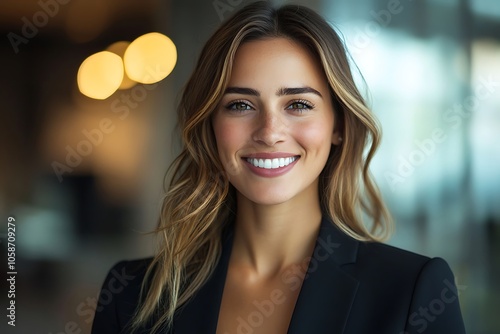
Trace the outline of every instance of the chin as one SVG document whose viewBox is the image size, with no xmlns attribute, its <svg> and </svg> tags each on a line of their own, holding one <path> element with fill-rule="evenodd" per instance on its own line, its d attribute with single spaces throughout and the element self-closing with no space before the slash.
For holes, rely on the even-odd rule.
<svg viewBox="0 0 500 334">
<path fill-rule="evenodd" d="M 255 204 L 263 206 L 271 206 L 278 205 L 286 203 L 289 199 L 290 198 L 271 198 L 273 199 L 269 199 L 263 200 L 253 201 Z"/>
<path fill-rule="evenodd" d="M 293 194 L 280 192 L 265 191 L 267 192 L 251 193 L 239 193 L 245 199 L 258 205 L 269 206 L 273 205 L 277 205 L 285 203 L 293 198 Z"/>
</svg>

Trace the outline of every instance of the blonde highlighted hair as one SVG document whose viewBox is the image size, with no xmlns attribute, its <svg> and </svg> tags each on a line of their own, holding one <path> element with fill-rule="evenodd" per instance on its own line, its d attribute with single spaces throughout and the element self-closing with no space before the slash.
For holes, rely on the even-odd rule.
<svg viewBox="0 0 500 334">
<path fill-rule="evenodd" d="M 342 145 L 332 147 L 328 161 L 320 176 L 319 189 L 322 213 L 327 217 L 342 231 L 354 238 L 363 241 L 382 241 L 390 234 L 391 226 L 389 215 L 367 168 L 380 141 L 380 128 L 355 85 L 344 45 L 334 29 L 317 13 L 303 6 L 291 5 L 275 8 L 268 1 L 259 1 L 246 6 L 231 17 L 213 34 L 204 47 L 194 71 L 186 85 L 178 109 L 179 126 L 182 132 L 183 149 L 170 168 L 171 180 L 164 199 L 156 233 L 159 239 L 159 248 L 146 274 L 141 293 L 142 298 L 133 322 L 133 328 L 139 328 L 152 318 L 156 320 L 153 331 L 171 325 L 176 311 L 190 299 L 208 279 L 217 264 L 221 251 L 221 237 L 223 230 L 231 221 L 235 214 L 235 191 L 229 182 L 219 158 L 210 118 L 217 108 L 230 77 L 236 51 L 242 43 L 257 39 L 283 37 L 294 41 L 310 51 L 322 66 L 330 87 L 336 120 L 340 123 L 343 140 Z M 367 226 L 363 222 L 361 216 L 364 212 L 372 220 Z"/>
</svg>

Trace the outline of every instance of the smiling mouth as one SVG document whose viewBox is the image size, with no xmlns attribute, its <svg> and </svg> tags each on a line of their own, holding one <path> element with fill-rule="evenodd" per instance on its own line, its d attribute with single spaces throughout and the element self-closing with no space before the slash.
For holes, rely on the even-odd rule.
<svg viewBox="0 0 500 334">
<path fill-rule="evenodd" d="M 280 158 L 269 159 L 249 158 L 244 158 L 245 160 L 254 166 L 259 168 L 266 169 L 275 169 L 287 166 L 297 160 L 301 156 L 290 156 L 292 157 Z"/>
</svg>

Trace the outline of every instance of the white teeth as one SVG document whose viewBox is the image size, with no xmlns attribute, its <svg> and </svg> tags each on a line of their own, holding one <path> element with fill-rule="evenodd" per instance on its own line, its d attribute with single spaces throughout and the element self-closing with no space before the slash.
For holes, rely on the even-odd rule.
<svg viewBox="0 0 500 334">
<path fill-rule="evenodd" d="M 265 159 L 247 158 L 247 161 L 256 167 L 267 169 L 274 169 L 286 166 L 293 162 L 298 158 L 295 157 L 289 157 L 285 158 Z"/>
</svg>

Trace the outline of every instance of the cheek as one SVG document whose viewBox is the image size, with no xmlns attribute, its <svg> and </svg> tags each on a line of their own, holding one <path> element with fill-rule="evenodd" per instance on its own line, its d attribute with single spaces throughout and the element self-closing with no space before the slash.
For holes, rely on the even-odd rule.
<svg viewBox="0 0 500 334">
<path fill-rule="evenodd" d="M 299 141 L 303 147 L 313 152 L 317 151 L 318 155 L 323 151 L 329 152 L 331 145 L 331 140 L 333 132 L 333 120 L 329 120 L 325 119 L 324 121 L 311 123 L 306 126 L 302 126 L 296 131 L 297 135 L 297 141 Z"/>
<path fill-rule="evenodd" d="M 222 160 L 228 160 L 233 156 L 237 149 L 239 143 L 241 143 L 242 132 L 240 128 L 235 123 L 225 119 L 215 119 L 213 123 L 214 132 L 217 144 L 218 151 L 220 156 Z"/>
<path fill-rule="evenodd" d="M 212 123 L 217 145 L 218 154 L 225 171 L 230 178 L 240 173 L 241 164 L 236 159 L 236 154 L 245 142 L 245 129 L 237 122 L 233 122 L 229 119 L 217 119 Z"/>
</svg>

